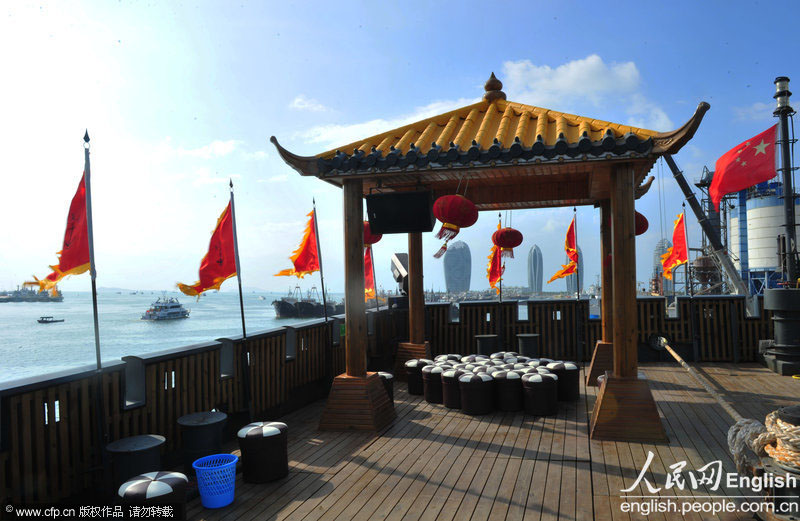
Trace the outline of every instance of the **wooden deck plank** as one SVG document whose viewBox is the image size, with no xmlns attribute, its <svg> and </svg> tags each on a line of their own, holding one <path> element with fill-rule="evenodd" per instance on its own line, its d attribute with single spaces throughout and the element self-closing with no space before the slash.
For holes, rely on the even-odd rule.
<svg viewBox="0 0 800 521">
<path fill-rule="evenodd" d="M 316 425 L 324 402 L 320 401 L 279 419 L 290 425 L 289 446 L 290 473 L 286 479 L 265 485 L 245 484 L 238 475 L 236 501 L 231 507 L 219 510 L 204 510 L 197 499 L 189 503 L 188 516 L 192 519 L 226 520 L 285 519 L 327 520 L 331 519 L 476 520 L 610 520 L 655 519 L 666 521 L 711 519 L 706 515 L 685 515 L 672 512 L 644 515 L 622 512 L 624 490 L 634 483 L 650 452 L 653 456 L 647 478 L 662 488 L 670 465 L 685 460 L 689 471 L 716 459 L 722 461 L 725 472 L 734 469 L 724 437 L 732 421 L 721 407 L 677 364 L 647 364 L 643 366 L 670 441 L 662 445 L 589 440 L 588 424 L 597 388 L 584 386 L 580 402 L 561 403 L 557 416 L 541 418 L 518 413 L 495 412 L 485 416 L 472 417 L 408 394 L 403 383 L 395 386 L 396 421 L 379 433 L 357 432 L 319 432 Z M 744 416 L 762 419 L 770 410 L 794 402 L 800 382 L 779 377 L 756 365 L 702 364 L 698 369 Z M 663 489 L 656 495 L 662 499 L 710 494 L 722 498 L 739 492 L 701 488 L 698 492 Z M 650 492 L 641 484 L 629 494 L 642 496 Z M 737 514 L 713 519 L 745 519 Z"/>
</svg>

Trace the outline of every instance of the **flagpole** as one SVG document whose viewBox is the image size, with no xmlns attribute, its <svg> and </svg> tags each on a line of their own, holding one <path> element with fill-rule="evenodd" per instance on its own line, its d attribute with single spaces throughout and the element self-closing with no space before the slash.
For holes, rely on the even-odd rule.
<svg viewBox="0 0 800 521">
<path fill-rule="evenodd" d="M 96 366 L 99 371 L 101 368 L 101 356 L 99 334 L 99 327 L 96 282 L 96 275 L 93 242 L 93 226 L 91 200 L 90 165 L 89 135 L 87 130 L 84 136 L 85 168 L 84 169 L 84 181 L 86 201 L 86 207 L 87 229 L 89 252 L 90 266 L 90 272 L 92 295 L 93 315 L 96 358 Z"/>
<path fill-rule="evenodd" d="M 683 213 L 684 234 L 685 238 L 686 254 L 687 255 L 686 270 L 687 283 L 690 296 L 692 297 L 694 296 L 692 280 L 691 275 L 691 268 L 690 251 L 688 245 L 688 231 L 686 222 L 685 203 L 686 202 L 682 203 Z"/>
<path fill-rule="evenodd" d="M 244 313 L 240 265 L 239 256 L 236 222 L 233 186 L 232 179 L 229 179 L 231 212 L 233 233 L 234 247 L 236 270 L 239 294 L 241 320 L 242 324 L 242 332 L 243 340 L 246 339 L 245 317 Z"/>
<path fill-rule="evenodd" d="M 578 240 L 576 212 L 576 208 L 574 205 L 573 210 L 573 219 L 574 227 L 573 225 L 575 240 L 575 245 L 576 257 L 578 257 L 578 261 L 576 263 L 576 269 L 575 273 L 576 281 L 576 300 L 580 300 L 580 256 L 578 252 Z"/>
<path fill-rule="evenodd" d="M 312 209 L 314 221 L 314 230 L 319 268 L 321 280 L 324 317 L 326 324 L 328 320 L 327 306 L 326 293 L 324 279 L 322 258 L 319 237 L 315 201 L 312 197 Z"/>
<path fill-rule="evenodd" d="M 375 264 L 374 257 L 371 244 L 369 247 L 370 249 L 371 267 L 373 284 L 375 295 L 376 311 L 380 311 L 378 296 L 377 286 L 375 276 L 374 266 Z"/>
</svg>

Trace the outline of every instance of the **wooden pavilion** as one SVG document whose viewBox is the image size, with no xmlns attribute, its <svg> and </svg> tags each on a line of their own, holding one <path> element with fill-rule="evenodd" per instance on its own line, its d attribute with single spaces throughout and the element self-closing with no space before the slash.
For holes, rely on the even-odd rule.
<svg viewBox="0 0 800 521">
<path fill-rule="evenodd" d="M 493 73 L 485 85 L 485 94 L 479 102 L 309 157 L 294 155 L 271 138 L 283 160 L 302 175 L 316 177 L 343 188 L 344 205 L 346 372 L 336 377 L 320 422 L 320 429 L 380 429 L 395 417 L 394 408 L 382 391 L 377 375 L 366 371 L 367 338 L 363 262 L 363 197 L 378 187 L 383 192 L 429 189 L 436 197 L 455 193 L 459 181 L 470 181 L 470 198 L 481 211 L 583 205 L 593 205 L 601 209 L 602 265 L 602 341 L 597 343 L 586 383 L 594 385 L 597 376 L 605 373 L 591 417 L 591 438 L 633 441 L 663 441 L 666 437 L 650 388 L 638 371 L 635 263 L 634 200 L 648 191 L 652 178 L 645 180 L 659 156 L 675 153 L 692 138 L 709 106 L 701 102 L 692 118 L 676 131 L 660 132 L 563 113 L 509 101 Z M 420 233 L 410 233 L 409 246 L 409 342 L 401 346 L 398 356 L 422 356 L 425 350 L 422 244 Z"/>
</svg>

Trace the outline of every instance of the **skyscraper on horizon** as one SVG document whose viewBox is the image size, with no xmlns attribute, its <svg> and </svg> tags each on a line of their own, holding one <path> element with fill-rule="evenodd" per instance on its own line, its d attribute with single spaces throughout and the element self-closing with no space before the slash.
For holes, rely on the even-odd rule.
<svg viewBox="0 0 800 521">
<path fill-rule="evenodd" d="M 457 241 L 450 244 L 444 256 L 443 261 L 445 280 L 447 292 L 456 294 L 466 292 L 470 290 L 471 266 L 471 254 L 468 245 L 462 241 Z"/>
<path fill-rule="evenodd" d="M 543 263 L 541 250 L 535 243 L 530 249 L 528 255 L 527 267 L 528 269 L 528 288 L 532 294 L 541 294 L 543 285 Z"/>
</svg>

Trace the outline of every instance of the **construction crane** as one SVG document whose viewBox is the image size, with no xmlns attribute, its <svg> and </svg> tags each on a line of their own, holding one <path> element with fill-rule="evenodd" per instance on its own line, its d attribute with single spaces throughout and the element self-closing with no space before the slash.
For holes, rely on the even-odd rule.
<svg viewBox="0 0 800 521">
<path fill-rule="evenodd" d="M 714 227 L 701 207 L 683 174 L 677 166 L 671 155 L 663 155 L 665 160 L 697 219 L 712 248 L 712 256 L 720 268 L 724 271 L 728 278 L 735 294 L 745 296 L 748 303 L 748 312 L 752 311 L 752 305 L 748 288 L 733 263 L 722 243 L 718 229 Z"/>
</svg>

